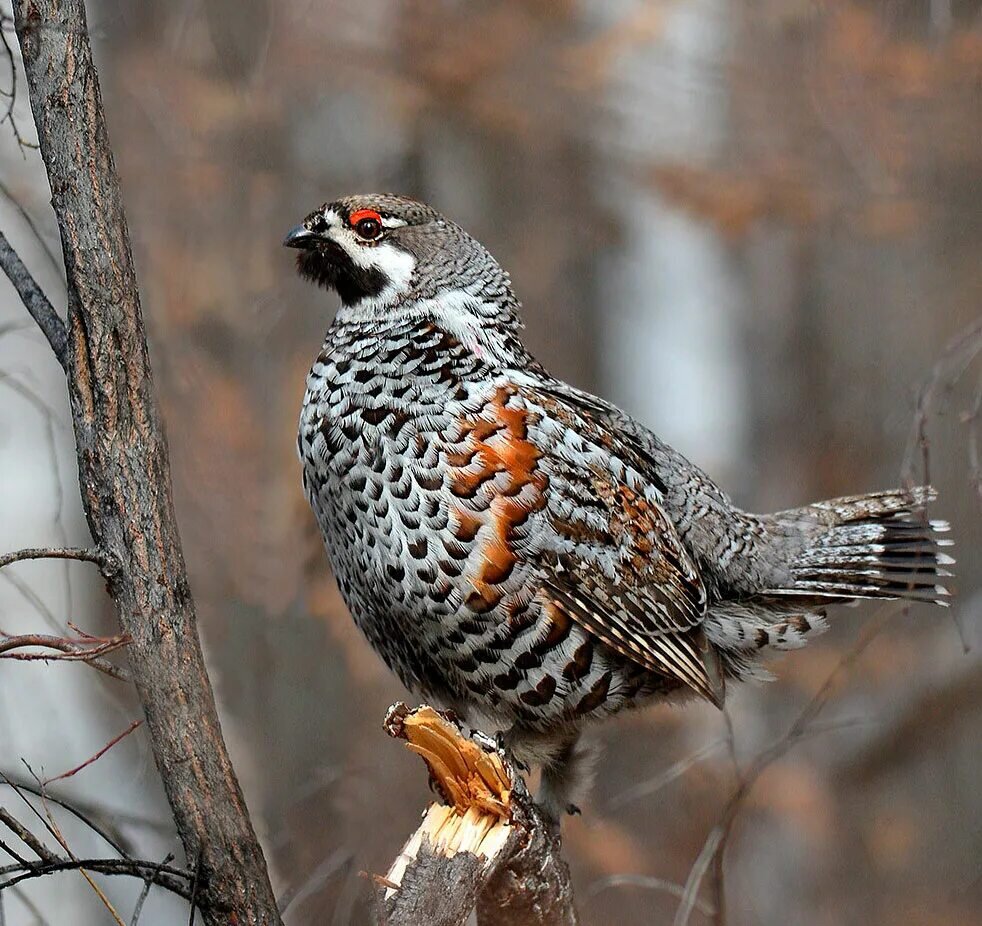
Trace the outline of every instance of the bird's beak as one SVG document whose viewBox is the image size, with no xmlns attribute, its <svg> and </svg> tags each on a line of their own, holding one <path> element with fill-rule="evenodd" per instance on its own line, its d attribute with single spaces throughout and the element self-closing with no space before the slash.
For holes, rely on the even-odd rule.
<svg viewBox="0 0 982 926">
<path fill-rule="evenodd" d="M 298 249 L 308 249 L 314 246 L 318 239 L 318 236 L 303 225 L 298 225 L 289 231 L 283 242 L 283 246 Z"/>
</svg>

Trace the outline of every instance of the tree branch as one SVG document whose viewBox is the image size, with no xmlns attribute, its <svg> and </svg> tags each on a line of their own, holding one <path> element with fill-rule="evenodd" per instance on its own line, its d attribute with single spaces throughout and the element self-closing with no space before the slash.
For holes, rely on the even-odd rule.
<svg viewBox="0 0 982 926">
<path fill-rule="evenodd" d="M 726 914 L 723 869 L 724 856 L 738 815 L 746 799 L 764 772 L 805 737 L 838 726 L 818 727 L 816 720 L 827 704 L 841 675 L 851 667 L 885 628 L 891 618 L 908 607 L 902 602 L 888 602 L 866 625 L 857 640 L 840 660 L 783 736 L 771 746 L 759 753 L 745 773 L 738 769 L 737 785 L 726 802 L 716 824 L 708 835 L 700 852 L 689 873 L 681 900 L 673 921 L 673 926 L 687 926 L 692 910 L 698 906 L 698 895 L 702 882 L 711 867 L 714 872 L 713 894 L 714 922 L 719 926 L 725 926 Z"/>
<path fill-rule="evenodd" d="M 84 510 L 95 542 L 115 567 L 107 582 L 122 625 L 132 639 L 127 651 L 157 764 L 188 859 L 200 859 L 199 907 L 207 924 L 280 924 L 264 859 L 226 749 L 200 647 L 195 612 L 173 510 L 169 461 L 154 391 L 130 243 L 91 50 L 82 0 L 15 0 L 15 18 L 36 126 L 60 231 L 67 278 L 68 307 L 67 372 Z"/>
<path fill-rule="evenodd" d="M 127 633 L 104 639 L 74 641 L 67 638 L 43 634 L 10 635 L 0 630 L 0 658 L 28 661 L 71 661 L 84 662 L 101 672 L 119 680 L 129 682 L 133 680 L 129 672 L 100 657 L 106 654 L 127 645 L 131 642 Z M 53 650 L 55 652 L 12 652 L 24 648 L 34 649 L 39 648 Z"/>
<path fill-rule="evenodd" d="M 81 548 L 28 548 L 0 555 L 0 569 L 17 562 L 43 559 L 74 560 L 93 563 L 104 567 L 106 560 L 103 554 L 97 550 Z"/>
<path fill-rule="evenodd" d="M 143 887 L 134 908 L 131 918 L 130 926 L 137 926 L 145 903 L 152 887 L 157 881 L 156 872 L 146 879 Z M 173 854 L 168 854 L 161 864 L 167 865 L 173 858 Z"/>
<path fill-rule="evenodd" d="M 407 926 L 424 923 L 430 926 L 457 926 L 465 922 L 476 905 L 480 926 L 573 926 L 577 923 L 568 868 L 562 857 L 558 828 L 549 824 L 534 805 L 520 775 L 492 739 L 477 731 L 466 732 L 450 717 L 425 706 L 411 710 L 401 703 L 390 708 L 384 726 L 391 736 L 405 740 L 409 749 L 422 756 L 429 769 L 432 783 L 449 803 L 430 805 L 419 827 L 383 878 L 378 876 L 378 922 L 383 926 Z"/>
<path fill-rule="evenodd" d="M 10 876 L 0 882 L 0 892 L 23 881 L 65 871 L 82 870 L 108 875 L 118 875 L 145 878 L 152 875 L 155 883 L 187 900 L 191 898 L 191 889 L 180 879 L 189 879 L 190 875 L 185 871 L 160 863 L 137 859 L 98 859 L 68 859 L 59 857 L 55 861 L 30 863 L 26 865 L 12 865 L 0 868 L 0 874 Z"/>
<path fill-rule="evenodd" d="M 0 822 L 8 828 L 38 857 L 37 862 L 25 859 L 0 841 L 0 846 L 16 863 L 0 867 L 0 896 L 5 889 L 12 888 L 20 882 L 64 871 L 78 870 L 95 889 L 103 901 L 108 904 L 105 896 L 92 881 L 87 872 L 132 876 L 161 885 L 186 899 L 191 896 L 192 891 L 187 885 L 192 876 L 186 871 L 168 866 L 173 856 L 169 856 L 160 864 L 133 858 L 97 824 L 88 818 L 85 813 L 59 799 L 49 798 L 40 782 L 37 788 L 21 785 L 0 772 L 0 779 L 9 786 L 67 854 L 65 858 L 52 851 L 26 827 L 4 809 L 0 809 Z M 77 819 L 94 831 L 120 854 L 121 858 L 101 858 L 80 860 L 69 848 L 48 807 L 49 800 L 68 811 Z M 44 811 L 43 816 L 25 795 L 25 790 L 40 798 Z M 118 920 L 118 916 L 110 905 L 109 909 Z"/>
<path fill-rule="evenodd" d="M 47 339 L 60 365 L 65 369 L 67 362 L 67 334 L 65 325 L 42 290 L 9 242 L 4 234 L 0 231 L 0 265 L 13 285 L 25 306 Z"/>
<path fill-rule="evenodd" d="M 124 837 L 117 827 L 117 823 L 124 822 L 134 825 L 151 827 L 170 834 L 170 826 L 164 826 L 146 818 L 134 817 L 118 810 L 74 799 L 70 802 L 67 798 L 52 793 L 50 789 L 14 776 L 0 769 L 0 781 L 15 791 L 22 800 L 27 800 L 22 792 L 26 792 L 44 800 L 61 808 L 89 828 L 122 857 L 126 858 L 131 856 Z"/>
<path fill-rule="evenodd" d="M 94 754 L 83 762 L 56 776 L 44 779 L 40 784 L 42 790 L 50 783 L 72 777 L 79 772 L 95 763 L 107 752 L 141 725 L 143 721 L 138 719 L 134 721 L 125 729 L 102 747 Z"/>
</svg>

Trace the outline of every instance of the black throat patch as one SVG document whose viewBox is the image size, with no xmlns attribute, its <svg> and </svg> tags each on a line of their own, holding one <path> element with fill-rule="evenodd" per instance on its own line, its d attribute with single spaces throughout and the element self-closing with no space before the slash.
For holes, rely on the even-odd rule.
<svg viewBox="0 0 982 926">
<path fill-rule="evenodd" d="M 357 266 L 343 249 L 333 242 L 325 241 L 308 250 L 301 251 L 297 258 L 297 268 L 300 275 L 320 286 L 335 290 L 344 305 L 352 305 L 367 297 L 378 297 L 391 282 L 389 277 L 376 267 L 364 268 Z"/>
</svg>

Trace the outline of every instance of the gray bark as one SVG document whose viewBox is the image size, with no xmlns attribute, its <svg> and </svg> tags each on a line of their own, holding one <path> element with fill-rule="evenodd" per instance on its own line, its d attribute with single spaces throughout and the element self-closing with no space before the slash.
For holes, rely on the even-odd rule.
<svg viewBox="0 0 982 926">
<path fill-rule="evenodd" d="M 201 869 L 198 905 L 207 924 L 280 924 L 264 858 L 225 746 L 199 643 L 194 607 L 174 515 L 167 449 L 155 396 L 127 227 L 81 0 L 15 0 L 15 26 L 21 46 L 41 152 L 46 167 L 62 241 L 68 288 L 67 372 L 83 506 L 95 542 L 105 558 L 104 573 L 124 630 L 133 637 L 127 651 L 145 714 L 151 745 L 190 865 Z"/>
</svg>

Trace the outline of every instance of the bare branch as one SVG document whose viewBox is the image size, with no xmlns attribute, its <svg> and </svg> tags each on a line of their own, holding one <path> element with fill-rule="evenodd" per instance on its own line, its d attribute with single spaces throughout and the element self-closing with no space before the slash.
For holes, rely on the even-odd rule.
<svg viewBox="0 0 982 926">
<path fill-rule="evenodd" d="M 7 554 L 0 555 L 0 569 L 13 563 L 31 560 L 46 559 L 57 559 L 74 560 L 93 563 L 103 567 L 106 561 L 104 555 L 97 550 L 81 548 L 27 548 Z"/>
<path fill-rule="evenodd" d="M 982 456 L 979 449 L 980 441 L 979 431 L 982 414 L 982 379 L 976 388 L 971 409 L 962 415 L 962 420 L 968 430 L 968 443 L 969 477 L 978 502 L 982 507 Z"/>
<path fill-rule="evenodd" d="M 927 433 L 928 419 L 932 410 L 937 406 L 940 396 L 951 390 L 972 361 L 982 350 L 982 319 L 978 319 L 956 336 L 948 344 L 919 391 L 916 408 L 907 447 L 901 467 L 901 477 L 906 485 L 912 485 L 918 481 L 929 484 L 931 480 L 930 459 L 930 443 Z M 922 477 L 918 480 L 914 474 L 919 449 Z"/>
<path fill-rule="evenodd" d="M 0 44 L 3 50 L 3 55 L 7 59 L 10 71 L 10 83 L 9 90 L 0 89 L 0 96 L 7 99 L 6 110 L 0 118 L 0 125 L 9 120 L 16 142 L 25 156 L 25 149 L 37 149 L 38 145 L 26 139 L 21 133 L 14 114 L 17 96 L 17 81 L 18 73 L 13 49 L 6 31 L 12 22 L 8 15 L 4 14 L 0 16 Z"/>
<path fill-rule="evenodd" d="M 196 861 L 193 875 L 190 899 L 189 926 L 194 926 L 194 921 L 197 908 L 198 891 L 199 891 L 201 872 L 201 858 L 200 853 Z"/>
<path fill-rule="evenodd" d="M 300 883 L 283 892 L 279 899 L 280 913 L 286 915 L 295 903 L 299 905 L 315 894 L 335 875 L 349 864 L 352 858 L 352 854 L 343 848 L 338 848 L 325 859 Z"/>
<path fill-rule="evenodd" d="M 841 727 L 841 724 L 816 725 L 815 721 L 828 702 L 840 675 L 853 665 L 872 642 L 885 628 L 890 618 L 900 611 L 906 611 L 908 607 L 899 602 L 892 602 L 879 610 L 878 615 L 868 621 L 855 644 L 841 659 L 783 737 L 758 755 L 747 771 L 739 777 L 738 785 L 725 804 L 718 821 L 709 834 L 688 876 L 683 897 L 673 921 L 673 926 L 686 926 L 697 901 L 697 896 L 704 877 L 711 867 L 715 870 L 714 891 L 715 922 L 720 926 L 725 923 L 725 897 L 723 885 L 723 858 L 736 819 L 745 800 L 765 770 L 805 737 L 811 734 Z"/>
<path fill-rule="evenodd" d="M 39 781 L 41 805 L 44 811 L 43 817 L 15 785 L 13 790 L 26 804 L 65 851 L 71 861 L 78 862 L 77 858 L 70 848 L 50 810 L 45 795 L 44 784 Z M 106 895 L 83 866 L 78 870 L 118 926 L 126 926 Z M 59 860 L 57 856 L 49 852 L 35 840 L 27 842 L 41 857 L 44 864 L 56 864 Z M 22 840 L 33 840 L 33 835 L 25 830 L 19 834 Z M 104 748 L 92 761 L 103 753 Z"/>
<path fill-rule="evenodd" d="M 914 757 L 934 751 L 938 740 L 951 735 L 958 725 L 975 716 L 982 706 L 982 667 L 975 666 L 924 691 L 901 711 L 898 717 L 856 756 L 852 758 L 839 772 L 839 778 L 857 788 L 869 788 L 877 777 L 902 767 Z"/>
<path fill-rule="evenodd" d="M 0 808 L 0 822 L 4 823 L 10 830 L 44 862 L 49 863 L 57 860 L 57 856 L 51 851 L 25 827 L 21 824 L 4 808 Z"/>
<path fill-rule="evenodd" d="M 10 635 L 0 630 L 0 658 L 28 661 L 77 661 L 84 662 L 101 672 L 119 680 L 128 682 L 133 681 L 129 672 L 100 657 L 129 644 L 131 640 L 128 633 L 93 642 L 85 640 L 75 641 L 62 637 L 40 634 Z M 11 652 L 19 648 L 47 648 L 55 652 Z"/>
<path fill-rule="evenodd" d="M 45 779 L 41 784 L 42 789 L 51 783 L 71 777 L 94 763 L 113 747 L 141 725 L 144 721 L 139 719 L 134 721 L 123 731 L 98 750 L 95 754 L 80 764 L 65 772 L 53 777 Z"/>
<path fill-rule="evenodd" d="M 624 873 L 605 877 L 593 882 L 588 889 L 589 896 L 595 896 L 604 891 L 612 888 L 633 887 L 665 893 L 680 899 L 686 895 L 684 886 L 664 879 L 645 875 Z M 697 899 L 694 905 L 695 909 L 707 917 L 711 917 L 715 914 L 715 910 L 710 904 Z"/>
<path fill-rule="evenodd" d="M 1 840 L 0 841 L 0 848 L 8 855 L 16 861 L 25 866 L 29 864 L 24 858 L 17 853 Z"/>
<path fill-rule="evenodd" d="M 155 873 L 147 879 L 135 905 L 133 913 L 131 917 L 130 926 L 137 926 L 145 903 L 152 887 L 157 881 L 157 873 Z M 173 859 L 173 855 L 169 853 L 164 859 L 162 864 L 166 865 Z"/>
<path fill-rule="evenodd" d="M 0 265 L 13 285 L 26 308 L 46 337 L 58 361 L 64 369 L 67 365 L 67 333 L 65 325 L 42 290 L 9 242 L 4 234 L 0 231 Z"/>
<path fill-rule="evenodd" d="M 19 865 L 0 867 L 0 875 L 10 876 L 0 882 L 0 892 L 24 881 L 60 872 L 84 870 L 105 875 L 138 877 L 142 880 L 154 875 L 155 883 L 187 900 L 191 897 L 189 884 L 191 876 L 188 872 L 165 864 L 139 859 L 120 859 L 98 858 L 75 859 L 59 858 L 58 861 L 47 863 L 31 863 L 28 868 Z"/>
<path fill-rule="evenodd" d="M 149 878 L 188 900 L 191 892 L 179 879 L 190 881 L 191 876 L 183 870 L 169 867 L 170 856 L 161 864 L 131 858 L 104 831 L 77 809 L 56 798 L 52 802 L 67 809 L 115 848 L 124 857 L 117 859 L 79 859 L 73 854 L 50 812 L 44 786 L 36 776 L 38 787 L 21 786 L 0 771 L 0 779 L 10 787 L 37 819 L 67 853 L 67 858 L 61 857 L 47 849 L 30 831 L 5 810 L 1 812 L 0 821 L 7 825 L 40 859 L 36 862 L 27 861 L 0 841 L 0 846 L 15 860 L 15 864 L 0 867 L 0 876 L 8 876 L 0 882 L 0 893 L 22 881 L 62 871 L 79 870 L 119 923 L 120 918 L 104 894 L 92 880 L 88 872 Z M 44 812 L 43 816 L 26 796 L 25 790 L 41 799 Z"/>
<path fill-rule="evenodd" d="M 26 792 L 62 808 L 94 832 L 122 857 L 127 858 L 131 855 L 125 844 L 123 836 L 109 822 L 97 823 L 92 817 L 114 817 L 139 825 L 161 828 L 153 821 L 143 818 L 134 817 L 114 809 L 110 811 L 106 808 L 77 800 L 70 801 L 66 798 L 52 793 L 47 789 L 18 778 L 0 769 L 0 780 L 15 791 L 22 800 L 26 800 L 22 792 Z"/>
<path fill-rule="evenodd" d="M 610 801 L 608 805 L 610 809 L 615 809 L 625 804 L 641 798 L 650 796 L 682 776 L 692 767 L 707 758 L 726 744 L 726 738 L 713 741 L 690 755 L 681 759 L 659 774 L 651 778 L 644 780 L 614 796 Z"/>
</svg>

